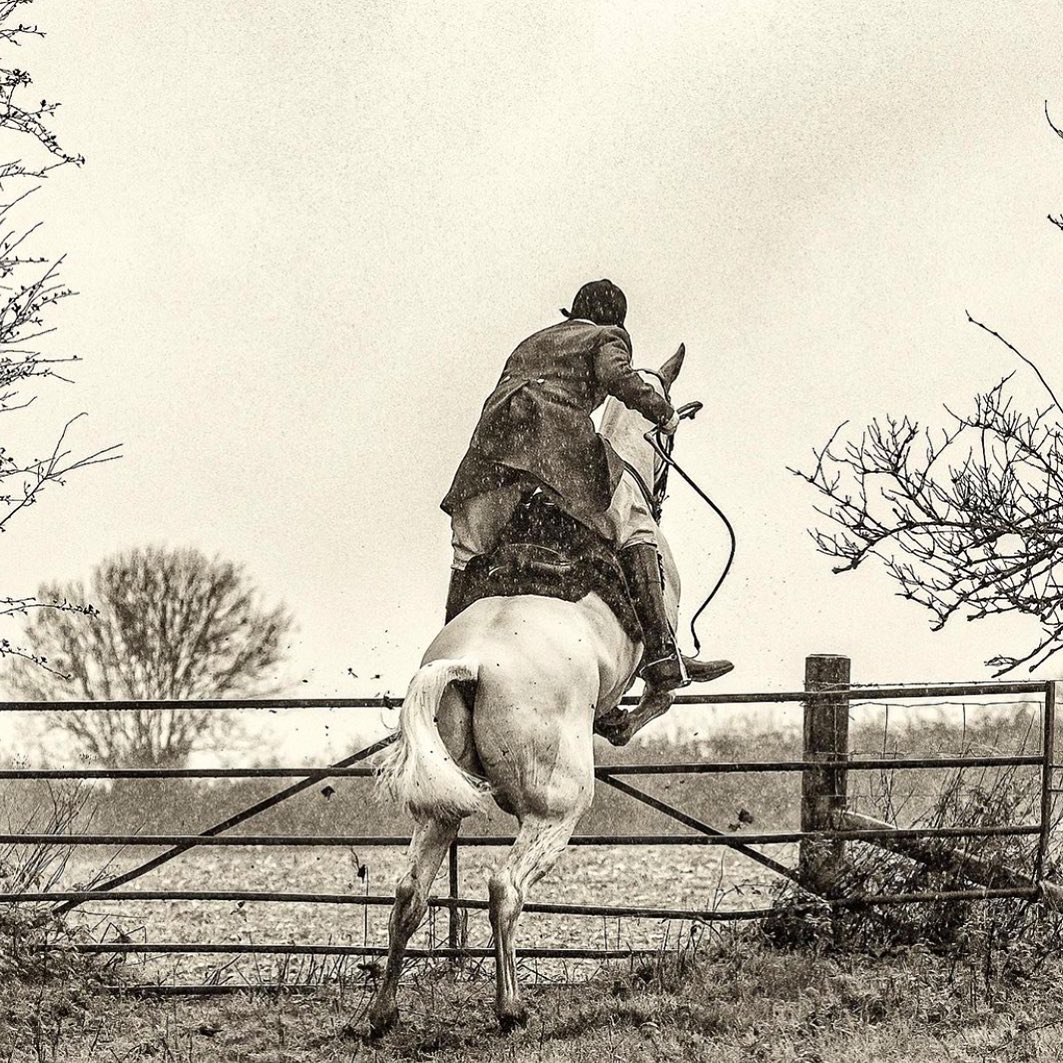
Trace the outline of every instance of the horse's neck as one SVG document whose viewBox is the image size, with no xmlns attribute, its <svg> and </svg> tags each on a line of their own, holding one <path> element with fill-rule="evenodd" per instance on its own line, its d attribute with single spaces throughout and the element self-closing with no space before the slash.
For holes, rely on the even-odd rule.
<svg viewBox="0 0 1063 1063">
<path fill-rule="evenodd" d="M 645 485 L 652 486 L 655 481 L 655 453 L 645 436 L 654 426 L 639 413 L 629 408 L 611 395 L 603 407 L 599 431 L 623 460 L 637 472 Z M 665 602 L 670 624 L 676 627 L 680 592 L 679 575 L 666 538 L 659 529 L 656 537 L 665 577 Z M 652 372 L 640 371 L 641 378 L 663 396 L 664 390 L 659 377 Z"/>
<path fill-rule="evenodd" d="M 636 470 L 646 484 L 652 484 L 654 477 L 654 453 L 644 435 L 654 426 L 640 414 L 611 396 L 603 409 L 600 432 L 608 441 L 619 456 L 629 465 Z"/>
</svg>

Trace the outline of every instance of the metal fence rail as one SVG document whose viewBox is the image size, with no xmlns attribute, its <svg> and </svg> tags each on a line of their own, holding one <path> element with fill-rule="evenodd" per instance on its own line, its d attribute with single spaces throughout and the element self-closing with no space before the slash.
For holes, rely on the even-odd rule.
<svg viewBox="0 0 1063 1063">
<path fill-rule="evenodd" d="M 69 900 L 96 902 L 192 901 L 258 903 L 306 903 L 345 906 L 391 907 L 394 896 L 370 894 L 231 890 L 225 891 L 193 890 L 56 890 L 7 893 L 2 898 L 4 903 L 36 903 Z M 699 909 L 641 906 L 587 905 L 572 903 L 529 901 L 522 905 L 522 912 L 561 915 L 693 921 L 725 921 L 762 918 L 778 910 L 774 908 L 723 910 L 717 908 Z M 1028 887 L 1006 887 L 963 890 L 927 891 L 881 894 L 859 894 L 786 906 L 787 913 L 929 902 L 968 901 L 1016 897 L 1037 897 L 1041 891 Z M 452 910 L 488 910 L 489 902 L 483 899 L 442 896 L 428 898 L 428 907 Z"/>
<path fill-rule="evenodd" d="M 386 695 L 355 698 L 301 698 L 244 700 L 232 699 L 176 699 L 92 701 L 0 701 L 0 712 L 50 712 L 180 710 L 192 708 L 197 711 L 278 710 L 316 708 L 364 708 L 395 709 L 401 706 L 402 696 Z M 1045 694 L 1045 681 L 994 681 L 935 684 L 854 685 L 832 690 L 835 695 L 856 702 L 871 697 L 888 700 Z M 796 691 L 676 695 L 675 705 L 725 705 L 800 703 L 808 700 L 809 690 Z M 639 698 L 628 696 L 620 700 L 622 705 L 636 705 Z"/>
<path fill-rule="evenodd" d="M 369 767 L 340 768 L 317 765 L 302 765 L 289 767 L 231 768 L 11 769 L 0 769 L 0 780 L 74 780 L 311 778 L 316 781 L 332 778 L 365 778 L 374 775 L 374 769 Z M 914 758 L 905 756 L 887 757 L 858 757 L 848 760 L 819 760 L 819 764 L 827 766 L 844 766 L 848 771 L 895 769 L 901 770 L 985 767 L 1037 766 L 1044 764 L 1041 755 L 985 755 Z M 619 764 L 596 767 L 596 778 L 629 775 L 684 774 L 783 773 L 808 771 L 808 761 L 735 761 L 662 764 Z"/>
<path fill-rule="evenodd" d="M 922 903 L 1042 897 L 1052 811 L 1056 685 L 1050 682 L 1008 682 L 866 686 L 849 684 L 847 660 L 844 683 L 807 681 L 805 691 L 679 695 L 676 705 L 805 704 L 805 757 L 798 760 L 601 765 L 595 770 L 596 778 L 685 827 L 691 833 L 575 836 L 570 844 L 580 846 L 728 846 L 802 886 L 802 900 L 786 908 L 793 913 Z M 272 778 L 298 780 L 199 834 L 49 834 L 28 832 L 0 834 L 2 845 L 164 847 L 166 851 L 90 890 L 0 892 L 0 904 L 52 904 L 63 913 L 85 902 L 226 901 L 371 906 L 391 905 L 391 896 L 304 892 L 118 889 L 169 861 L 197 847 L 270 847 L 401 846 L 410 843 L 407 836 L 235 834 L 232 829 L 321 781 L 332 778 L 367 778 L 374 770 L 362 762 L 394 741 L 393 734 L 334 764 L 255 768 L 1 769 L 0 780 L 140 780 Z M 1039 822 L 1006 826 L 839 829 L 840 820 L 819 815 L 824 807 L 843 807 L 847 773 L 870 770 L 960 770 L 975 768 L 1040 768 L 1041 797 Z M 965 838 L 1036 838 L 1034 865 L 1029 879 L 1014 875 L 1003 886 L 984 882 L 979 888 L 825 897 L 804 867 L 790 868 L 753 847 L 797 843 L 804 853 L 851 842 L 914 847 L 931 840 L 940 845 Z M 919 756 L 850 756 L 847 745 L 848 708 L 872 700 L 919 701 L 938 698 L 1011 697 L 1035 695 L 1042 706 L 1041 750 L 1037 755 Z M 724 832 L 627 783 L 620 777 L 718 774 L 801 773 L 805 788 L 801 831 Z M 396 708 L 401 699 L 385 696 L 374 698 L 164 701 L 0 703 L 0 712 L 64 712 L 190 709 L 221 712 L 247 709 L 294 710 L 310 708 Z M 64 945 L 82 952 L 380 956 L 387 951 L 380 946 L 333 944 L 170 942 L 103 942 Z M 559 915 L 731 922 L 766 917 L 772 908 L 733 910 L 530 902 L 525 911 Z M 460 836 L 449 852 L 449 895 L 430 898 L 430 906 L 451 912 L 447 947 L 410 951 L 413 957 L 493 956 L 490 950 L 460 948 L 461 911 L 486 909 L 487 901 L 457 896 L 459 847 L 506 846 L 514 840 L 508 836 Z M 522 949 L 522 957 L 603 959 L 658 954 L 660 949 Z M 815 737 L 817 727 L 832 738 L 825 744 Z"/>
<path fill-rule="evenodd" d="M 609 846 L 716 845 L 737 848 L 752 845 L 768 845 L 830 840 L 871 841 L 885 839 L 1006 837 L 1042 834 L 1040 824 L 1019 826 L 898 828 L 744 833 L 732 832 L 715 835 L 648 834 L 626 835 L 573 835 L 568 844 L 575 846 Z M 44 846 L 79 847 L 91 846 L 154 847 L 186 846 L 191 847 L 392 847 L 409 845 L 410 836 L 233 835 L 205 837 L 198 835 L 55 834 L 14 833 L 0 835 L 0 845 L 25 844 Z M 464 847 L 505 847 L 513 844 L 515 836 L 491 835 L 472 835 L 459 838 Z M 0 892 L 0 904 L 7 898 Z"/>
</svg>

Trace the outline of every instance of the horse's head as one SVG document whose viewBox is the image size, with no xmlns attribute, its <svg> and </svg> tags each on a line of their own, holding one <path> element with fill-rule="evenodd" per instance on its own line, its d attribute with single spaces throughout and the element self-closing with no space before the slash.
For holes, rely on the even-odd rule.
<svg viewBox="0 0 1063 1063">
<path fill-rule="evenodd" d="M 612 395 L 604 405 L 600 431 L 621 458 L 638 474 L 649 489 L 658 508 L 663 498 L 668 467 L 647 440 L 646 435 L 654 426 L 639 413 L 630 409 Z M 682 367 L 685 356 L 685 346 L 680 344 L 675 354 L 665 361 L 657 371 L 642 369 L 638 371 L 643 380 L 669 400 L 671 389 Z"/>
</svg>

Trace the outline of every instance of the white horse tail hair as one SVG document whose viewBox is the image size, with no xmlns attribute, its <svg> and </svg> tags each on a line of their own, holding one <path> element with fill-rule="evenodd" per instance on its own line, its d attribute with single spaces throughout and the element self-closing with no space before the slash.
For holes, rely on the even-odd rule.
<svg viewBox="0 0 1063 1063">
<path fill-rule="evenodd" d="M 467 658 L 434 660 L 421 667 L 411 681 L 401 708 L 398 739 L 387 751 L 377 770 L 377 788 L 416 818 L 425 817 L 460 818 L 485 810 L 489 784 L 461 768 L 449 754 L 438 730 L 436 715 L 445 689 L 450 682 L 476 680 L 478 673 L 478 662 Z"/>
</svg>

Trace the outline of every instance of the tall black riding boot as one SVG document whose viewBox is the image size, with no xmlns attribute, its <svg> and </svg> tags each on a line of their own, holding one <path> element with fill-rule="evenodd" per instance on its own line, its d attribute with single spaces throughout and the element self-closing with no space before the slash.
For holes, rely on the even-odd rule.
<svg viewBox="0 0 1063 1063">
<path fill-rule="evenodd" d="M 660 567 L 656 547 L 651 544 L 635 544 L 620 551 L 619 557 L 643 632 L 644 655 L 638 674 L 653 690 L 664 691 L 678 689 L 694 681 L 708 681 L 731 671 L 733 666 L 729 661 L 702 661 L 681 656 L 666 615 Z"/>
<path fill-rule="evenodd" d="M 467 577 L 465 571 L 452 568 L 445 610 L 445 624 L 449 624 L 466 607 Z"/>
</svg>

